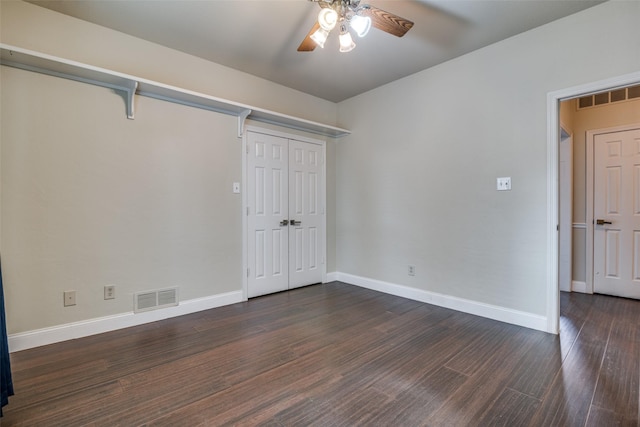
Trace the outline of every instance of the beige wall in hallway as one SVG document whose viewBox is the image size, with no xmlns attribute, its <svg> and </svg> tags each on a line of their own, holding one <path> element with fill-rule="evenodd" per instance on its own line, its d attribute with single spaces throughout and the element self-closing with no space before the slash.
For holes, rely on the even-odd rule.
<svg viewBox="0 0 640 427">
<path fill-rule="evenodd" d="M 573 134 L 573 184 L 573 222 L 580 224 L 586 222 L 586 152 L 587 146 L 586 131 L 614 127 L 631 124 L 640 124 L 640 99 L 608 104 L 590 108 L 576 109 L 576 100 L 564 101 L 561 106 L 567 106 L 567 116 L 571 122 Z M 573 280 L 584 282 L 586 278 L 586 230 L 582 228 L 573 228 Z"/>
</svg>

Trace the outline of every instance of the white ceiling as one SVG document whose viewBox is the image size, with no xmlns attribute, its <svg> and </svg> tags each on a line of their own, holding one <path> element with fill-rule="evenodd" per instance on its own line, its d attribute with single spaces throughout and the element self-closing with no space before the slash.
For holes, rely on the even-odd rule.
<svg viewBox="0 0 640 427">
<path fill-rule="evenodd" d="M 29 0 L 32 3 L 215 62 L 333 102 L 338 102 L 485 46 L 595 5 L 603 1 L 578 0 L 362 0 L 362 4 L 367 3 L 413 21 L 415 25 L 404 37 L 398 38 L 374 28 L 365 38 L 355 40 L 357 47 L 350 53 L 339 53 L 335 29 L 323 49 L 317 48 L 312 52 L 297 52 L 297 47 L 315 22 L 319 8 L 317 4 L 303 0 Z"/>
</svg>

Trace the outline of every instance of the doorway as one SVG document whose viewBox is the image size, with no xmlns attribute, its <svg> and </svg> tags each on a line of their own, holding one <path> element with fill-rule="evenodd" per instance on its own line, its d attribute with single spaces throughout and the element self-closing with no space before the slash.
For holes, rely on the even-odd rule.
<svg viewBox="0 0 640 427">
<path fill-rule="evenodd" d="M 325 255 L 326 216 L 325 211 L 325 143 L 322 141 L 257 129 L 248 129 L 245 136 L 246 194 L 246 296 L 250 298 L 322 282 L 326 276 Z"/>
<path fill-rule="evenodd" d="M 587 95 L 605 91 L 611 91 L 633 86 L 640 84 L 640 71 L 630 74 L 548 93 L 547 97 L 548 127 L 548 156 L 547 160 L 548 172 L 548 233 L 547 304 L 547 331 L 551 333 L 558 333 L 559 329 L 560 312 L 559 283 L 561 243 L 559 230 L 560 220 L 560 194 L 561 190 L 560 169 L 561 142 L 560 105 L 561 101 L 567 101 L 583 97 Z M 586 228 L 586 223 L 573 223 L 573 230 Z M 577 283 L 573 282 L 574 290 Z"/>
</svg>

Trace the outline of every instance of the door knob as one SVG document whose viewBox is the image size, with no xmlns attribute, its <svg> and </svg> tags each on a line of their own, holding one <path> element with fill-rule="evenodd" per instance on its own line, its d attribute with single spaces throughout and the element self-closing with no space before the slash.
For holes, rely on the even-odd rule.
<svg viewBox="0 0 640 427">
<path fill-rule="evenodd" d="M 290 225 L 295 226 L 301 225 L 301 221 L 291 220 L 290 223 Z"/>
<path fill-rule="evenodd" d="M 600 225 L 611 224 L 613 223 L 611 221 L 607 221 L 602 219 L 597 219 L 596 221 L 596 225 Z"/>
<path fill-rule="evenodd" d="M 280 226 L 287 226 L 289 223 L 290 222 L 286 219 L 285 219 L 280 222 Z"/>
</svg>

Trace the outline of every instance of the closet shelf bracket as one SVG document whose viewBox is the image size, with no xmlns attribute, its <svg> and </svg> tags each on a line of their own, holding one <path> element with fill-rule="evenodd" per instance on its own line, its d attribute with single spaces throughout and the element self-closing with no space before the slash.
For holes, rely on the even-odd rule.
<svg viewBox="0 0 640 427">
<path fill-rule="evenodd" d="M 238 113 L 238 138 L 242 138 L 243 137 L 244 129 L 245 122 L 248 116 L 252 113 L 252 109 L 246 109 Z"/>
<path fill-rule="evenodd" d="M 134 80 L 131 80 L 126 82 L 125 90 L 126 94 L 126 106 L 127 118 L 133 120 L 135 112 L 135 96 L 138 86 L 138 82 Z"/>
</svg>

